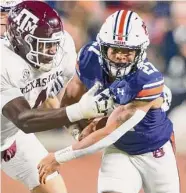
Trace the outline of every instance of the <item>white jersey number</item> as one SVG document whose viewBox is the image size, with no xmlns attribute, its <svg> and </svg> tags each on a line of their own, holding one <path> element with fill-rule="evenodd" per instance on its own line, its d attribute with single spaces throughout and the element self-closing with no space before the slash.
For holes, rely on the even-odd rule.
<svg viewBox="0 0 186 193">
<path fill-rule="evenodd" d="M 153 73 L 159 71 L 150 63 L 146 63 L 142 65 L 142 68 L 143 72 L 149 75 Z"/>
</svg>

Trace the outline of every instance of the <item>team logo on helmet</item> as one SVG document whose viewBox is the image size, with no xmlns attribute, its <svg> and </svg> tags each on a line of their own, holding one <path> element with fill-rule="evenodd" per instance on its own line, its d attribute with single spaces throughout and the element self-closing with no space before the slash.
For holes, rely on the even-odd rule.
<svg viewBox="0 0 186 193">
<path fill-rule="evenodd" d="M 18 25 L 17 29 L 20 33 L 21 32 L 27 31 L 31 33 L 32 34 L 34 34 L 34 32 L 38 25 L 37 24 L 37 23 L 39 19 L 39 18 L 32 14 L 32 13 L 25 9 L 24 9 L 12 20 Z"/>
<path fill-rule="evenodd" d="M 125 42 L 124 41 L 114 40 L 114 44 L 121 45 L 125 45 Z"/>
</svg>

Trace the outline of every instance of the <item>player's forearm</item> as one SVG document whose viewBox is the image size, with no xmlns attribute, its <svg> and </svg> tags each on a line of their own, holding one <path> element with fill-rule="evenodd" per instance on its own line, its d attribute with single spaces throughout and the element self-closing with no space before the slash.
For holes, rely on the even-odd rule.
<svg viewBox="0 0 186 193">
<path fill-rule="evenodd" d="M 124 123 L 128 120 L 135 114 L 135 110 L 133 109 L 130 110 L 122 109 L 122 106 L 114 111 L 109 118 L 107 123 L 106 126 L 101 129 L 94 132 L 89 135 L 81 141 L 77 143 L 72 146 L 73 150 L 83 149 L 95 144 L 99 142 L 104 139 L 105 140 L 106 140 L 105 146 L 99 146 L 102 148 L 107 147 L 107 141 L 109 146 L 111 142 L 110 142 L 105 139 L 104 138 L 110 135 L 114 135 L 112 133 Z M 120 110 L 121 108 L 122 110 L 122 111 Z M 113 143 L 115 142 L 113 141 L 112 141 Z M 117 114 L 120 113 L 119 115 Z"/>
<path fill-rule="evenodd" d="M 113 125 L 106 126 L 100 129 L 95 131 L 96 132 L 93 132 L 89 135 L 80 141 L 79 141 L 72 146 L 72 148 L 73 150 L 77 150 L 84 149 L 93 145 L 97 143 L 109 135 L 113 131 L 117 128 L 117 126 L 112 124 Z"/>
<path fill-rule="evenodd" d="M 122 117 L 118 116 L 111 122 L 107 124 L 106 125 L 106 126 L 92 133 L 81 141 L 78 142 L 72 146 L 73 151 L 74 150 L 78 150 L 83 149 L 90 147 L 94 145 L 97 148 L 92 148 L 94 149 L 92 153 L 93 153 L 110 145 L 114 143 L 124 134 L 129 130 L 131 129 L 133 125 L 127 127 L 127 129 L 120 133 L 119 132 L 116 136 L 114 132 L 128 120 L 130 120 L 130 118 L 134 116 L 135 112 L 134 110 L 126 112 Z"/>
<path fill-rule="evenodd" d="M 44 131 L 58 127 L 60 127 L 63 125 L 69 124 L 71 122 L 75 122 L 84 119 L 89 119 L 101 116 L 103 116 L 105 111 L 112 107 L 113 102 L 112 97 L 109 97 L 104 100 L 99 100 L 100 96 L 94 96 L 97 91 L 99 88 L 99 84 L 95 84 L 86 94 L 84 94 L 79 102 L 72 105 L 68 106 L 65 108 L 47 110 L 41 109 L 34 109 L 25 111 L 18 114 L 18 120 L 14 121 L 18 127 L 27 133 L 34 132 Z"/>
<path fill-rule="evenodd" d="M 62 126 L 66 124 L 69 124 L 70 122 L 66 113 L 66 112 L 65 108 L 61 108 L 59 109 L 49 109 L 51 110 L 35 109 L 29 110 L 20 114 L 18 117 L 19 128 L 23 130 L 26 133 L 30 133 L 44 131 L 56 128 L 60 128 Z"/>
<path fill-rule="evenodd" d="M 71 146 L 59 151 L 55 152 L 55 157 L 57 162 L 59 163 L 63 163 L 70 160 L 89 154 L 93 153 L 109 146 L 114 143 L 127 132 L 131 129 L 143 119 L 146 114 L 146 112 L 141 110 L 137 110 L 133 115 L 132 117 L 128 117 L 128 120 L 124 123 L 118 127 L 118 123 L 117 122 L 113 122 L 113 124 L 109 124 L 109 127 L 108 125 L 102 129 L 96 131 L 85 138 L 81 141 Z"/>
</svg>

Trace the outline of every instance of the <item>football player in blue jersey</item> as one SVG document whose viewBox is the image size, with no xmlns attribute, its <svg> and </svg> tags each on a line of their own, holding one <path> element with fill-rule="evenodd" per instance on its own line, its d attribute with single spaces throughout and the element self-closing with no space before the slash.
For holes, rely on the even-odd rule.
<svg viewBox="0 0 186 193">
<path fill-rule="evenodd" d="M 41 183 L 45 183 L 46 176 L 51 173 L 61 164 L 65 162 L 97 151 L 105 148 L 99 173 L 98 180 L 98 193 L 138 193 L 143 186 L 145 193 L 179 193 L 179 179 L 175 156 L 171 142 L 171 138 L 173 131 L 173 126 L 171 122 L 167 117 L 165 112 L 164 93 L 164 82 L 163 75 L 148 60 L 146 54 L 146 50 L 150 43 L 147 29 L 145 24 L 138 14 L 132 11 L 124 10 L 119 10 L 107 18 L 100 30 L 96 42 L 92 42 L 84 46 L 79 53 L 76 71 L 77 72 L 67 86 L 63 101 L 68 105 L 69 99 L 78 100 L 85 91 L 93 86 L 97 80 L 103 85 L 103 89 L 107 89 L 114 98 L 115 108 L 111 113 L 105 125 L 98 129 L 96 120 L 84 130 L 91 129 L 95 132 L 88 131 L 88 135 L 73 145 L 66 148 L 50 154 L 40 162 L 38 166 Z M 72 108 L 72 111 L 76 110 Z"/>
<path fill-rule="evenodd" d="M 83 96 L 79 102 L 73 105 L 74 111 L 71 108 L 68 114 L 68 107 L 55 109 L 43 109 L 43 103 L 53 100 L 47 105 L 54 104 L 54 96 L 64 88 L 61 80 L 65 82 L 69 80 L 74 73 L 75 68 L 69 67 L 74 65 L 76 60 L 76 54 L 73 40 L 68 33 L 64 30 L 62 22 L 57 12 L 46 3 L 41 1 L 24 1 L 18 4 L 19 0 L 0 0 L 0 15 L 0 32 L 3 32 L 6 26 L 8 38 L 6 40 L 6 35 L 1 39 L 0 46 L 2 60 L 0 73 L 1 79 L 0 93 L 1 99 L 0 112 L 1 110 L 1 139 L 0 143 L 1 163 L 1 169 L 10 177 L 21 182 L 33 193 L 67 193 L 66 187 L 62 178 L 57 171 L 48 176 L 48 179 L 45 185 L 41 185 L 39 181 L 39 176 L 37 168 L 38 163 L 49 153 L 33 133 L 56 128 L 59 128 L 66 123 L 71 124 L 70 120 L 77 120 L 93 118 L 104 114 L 109 106 L 109 96 L 106 100 L 99 100 L 100 96 L 93 96 L 99 87 L 98 83 L 93 87 Z M 55 56 L 61 53 L 59 47 L 63 49 L 63 60 Z M 110 102 L 112 103 L 112 96 Z"/>
</svg>

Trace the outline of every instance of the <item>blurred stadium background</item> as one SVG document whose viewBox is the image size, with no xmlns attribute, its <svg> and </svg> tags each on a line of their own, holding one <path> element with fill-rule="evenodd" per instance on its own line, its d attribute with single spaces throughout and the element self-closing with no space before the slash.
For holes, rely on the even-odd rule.
<svg viewBox="0 0 186 193">
<path fill-rule="evenodd" d="M 171 109 L 168 111 L 168 115 L 173 122 L 175 131 L 177 152 L 177 157 L 181 183 L 181 193 L 186 193 L 186 122 L 183 120 L 186 119 L 186 2 L 182 1 L 100 1 L 47 1 L 51 6 L 57 10 L 60 14 L 64 23 L 65 30 L 71 34 L 75 42 L 77 53 L 83 45 L 89 41 L 95 40 L 97 32 L 107 16 L 119 9 L 130 9 L 136 11 L 144 20 L 147 26 L 150 36 L 151 44 L 148 50 L 148 59 L 164 74 L 166 85 L 171 89 L 173 96 Z M 61 173 L 64 177 L 69 193 L 96 193 L 97 174 L 100 162 L 101 153 L 96 153 L 96 154 L 64 164 L 61 168 Z M 65 129 L 59 129 L 54 131 L 44 132 L 37 134 L 38 137 L 49 151 L 54 151 L 75 142 Z M 2 174 L 2 193 L 28 193 L 24 186 L 17 182 L 14 182 L 3 173 Z"/>
</svg>

